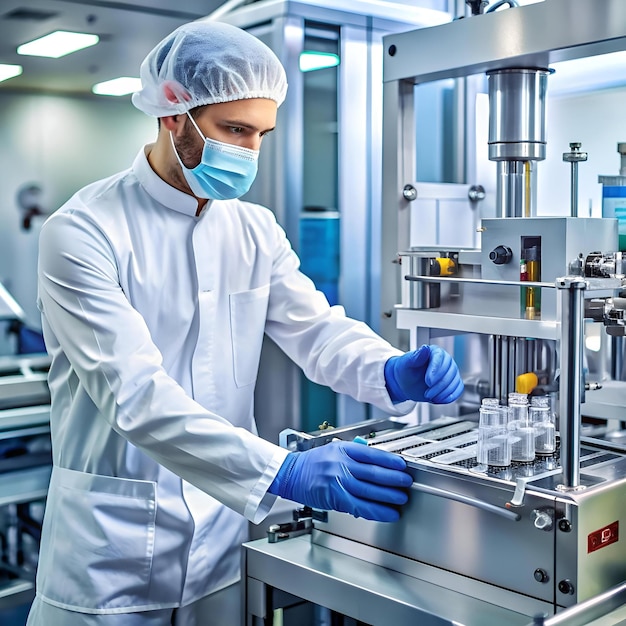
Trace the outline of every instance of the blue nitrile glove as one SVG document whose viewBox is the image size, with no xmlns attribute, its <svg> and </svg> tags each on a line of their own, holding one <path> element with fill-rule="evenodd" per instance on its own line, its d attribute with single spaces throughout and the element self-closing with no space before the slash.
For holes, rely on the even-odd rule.
<svg viewBox="0 0 626 626">
<path fill-rule="evenodd" d="M 418 350 L 405 353 L 404 355 L 391 357 L 385 364 L 384 373 L 387 389 L 393 403 L 398 403 L 408 400 L 444 404 L 453 402 L 463 393 L 464 387 L 456 364 L 449 353 L 437 346 L 431 345 L 423 345 Z"/>
<path fill-rule="evenodd" d="M 349 513 L 354 516 L 382 522 L 390 522 L 399 520 L 399 507 L 408 501 L 407 489 L 412 483 L 412 476 L 406 471 L 406 464 L 403 457 L 359 443 L 336 441 L 306 451 L 289 453 L 269 489 L 269 493 L 315 508 Z"/>
</svg>

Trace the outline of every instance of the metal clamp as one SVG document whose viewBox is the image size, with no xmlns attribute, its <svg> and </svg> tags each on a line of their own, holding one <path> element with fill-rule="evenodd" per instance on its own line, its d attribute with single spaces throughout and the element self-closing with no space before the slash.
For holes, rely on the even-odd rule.
<svg viewBox="0 0 626 626">
<path fill-rule="evenodd" d="M 311 518 L 303 520 L 278 524 L 274 524 L 269 527 L 267 531 L 268 539 L 269 543 L 275 543 L 298 536 L 311 533 L 313 528 L 313 522 Z"/>
<path fill-rule="evenodd" d="M 313 528 L 313 521 L 328 522 L 328 515 L 327 511 L 319 510 L 307 506 L 293 511 L 293 522 L 283 523 L 270 525 L 267 531 L 269 543 L 274 543 L 302 535 L 311 533 Z"/>
<path fill-rule="evenodd" d="M 328 512 L 324 510 L 318 509 L 313 508 L 308 506 L 303 507 L 293 511 L 293 520 L 298 521 L 304 519 L 310 518 L 313 520 L 322 522 L 326 523 L 328 520 Z"/>
</svg>

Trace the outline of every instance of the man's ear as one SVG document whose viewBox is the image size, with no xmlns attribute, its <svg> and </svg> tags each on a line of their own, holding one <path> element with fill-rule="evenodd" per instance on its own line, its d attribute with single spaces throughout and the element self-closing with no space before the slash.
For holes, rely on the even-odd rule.
<svg viewBox="0 0 626 626">
<path fill-rule="evenodd" d="M 180 119 L 185 116 L 177 115 L 167 116 L 160 118 L 162 126 L 169 131 L 176 131 L 181 123 L 184 123 L 184 120 Z"/>
</svg>

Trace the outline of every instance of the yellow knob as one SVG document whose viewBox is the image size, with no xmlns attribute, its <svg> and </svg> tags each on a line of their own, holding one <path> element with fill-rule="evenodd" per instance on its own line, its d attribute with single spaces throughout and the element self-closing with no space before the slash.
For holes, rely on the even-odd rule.
<svg viewBox="0 0 626 626">
<path fill-rule="evenodd" d="M 532 372 L 530 372 L 519 375 L 516 380 L 516 389 L 517 393 L 530 394 L 538 384 L 538 379 L 536 374 Z"/>
<path fill-rule="evenodd" d="M 445 257 L 443 258 L 437 258 L 436 261 L 438 264 L 440 269 L 439 276 L 448 276 L 453 275 L 456 267 L 454 260 L 450 258 Z"/>
</svg>

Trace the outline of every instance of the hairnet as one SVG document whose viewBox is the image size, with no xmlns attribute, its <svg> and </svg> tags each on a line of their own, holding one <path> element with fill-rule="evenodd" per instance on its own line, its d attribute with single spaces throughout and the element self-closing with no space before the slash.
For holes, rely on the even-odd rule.
<svg viewBox="0 0 626 626">
<path fill-rule="evenodd" d="M 257 38 L 245 31 L 229 24 L 209 21 L 198 21 L 182 25 L 161 41 L 147 56 L 141 64 L 140 73 L 142 88 L 131 97 L 133 105 L 148 115 L 159 117 L 181 114 L 197 106 L 253 98 L 265 98 L 273 100 L 279 105 L 284 101 L 287 88 L 286 75 L 283 67 L 273 51 Z"/>
</svg>

